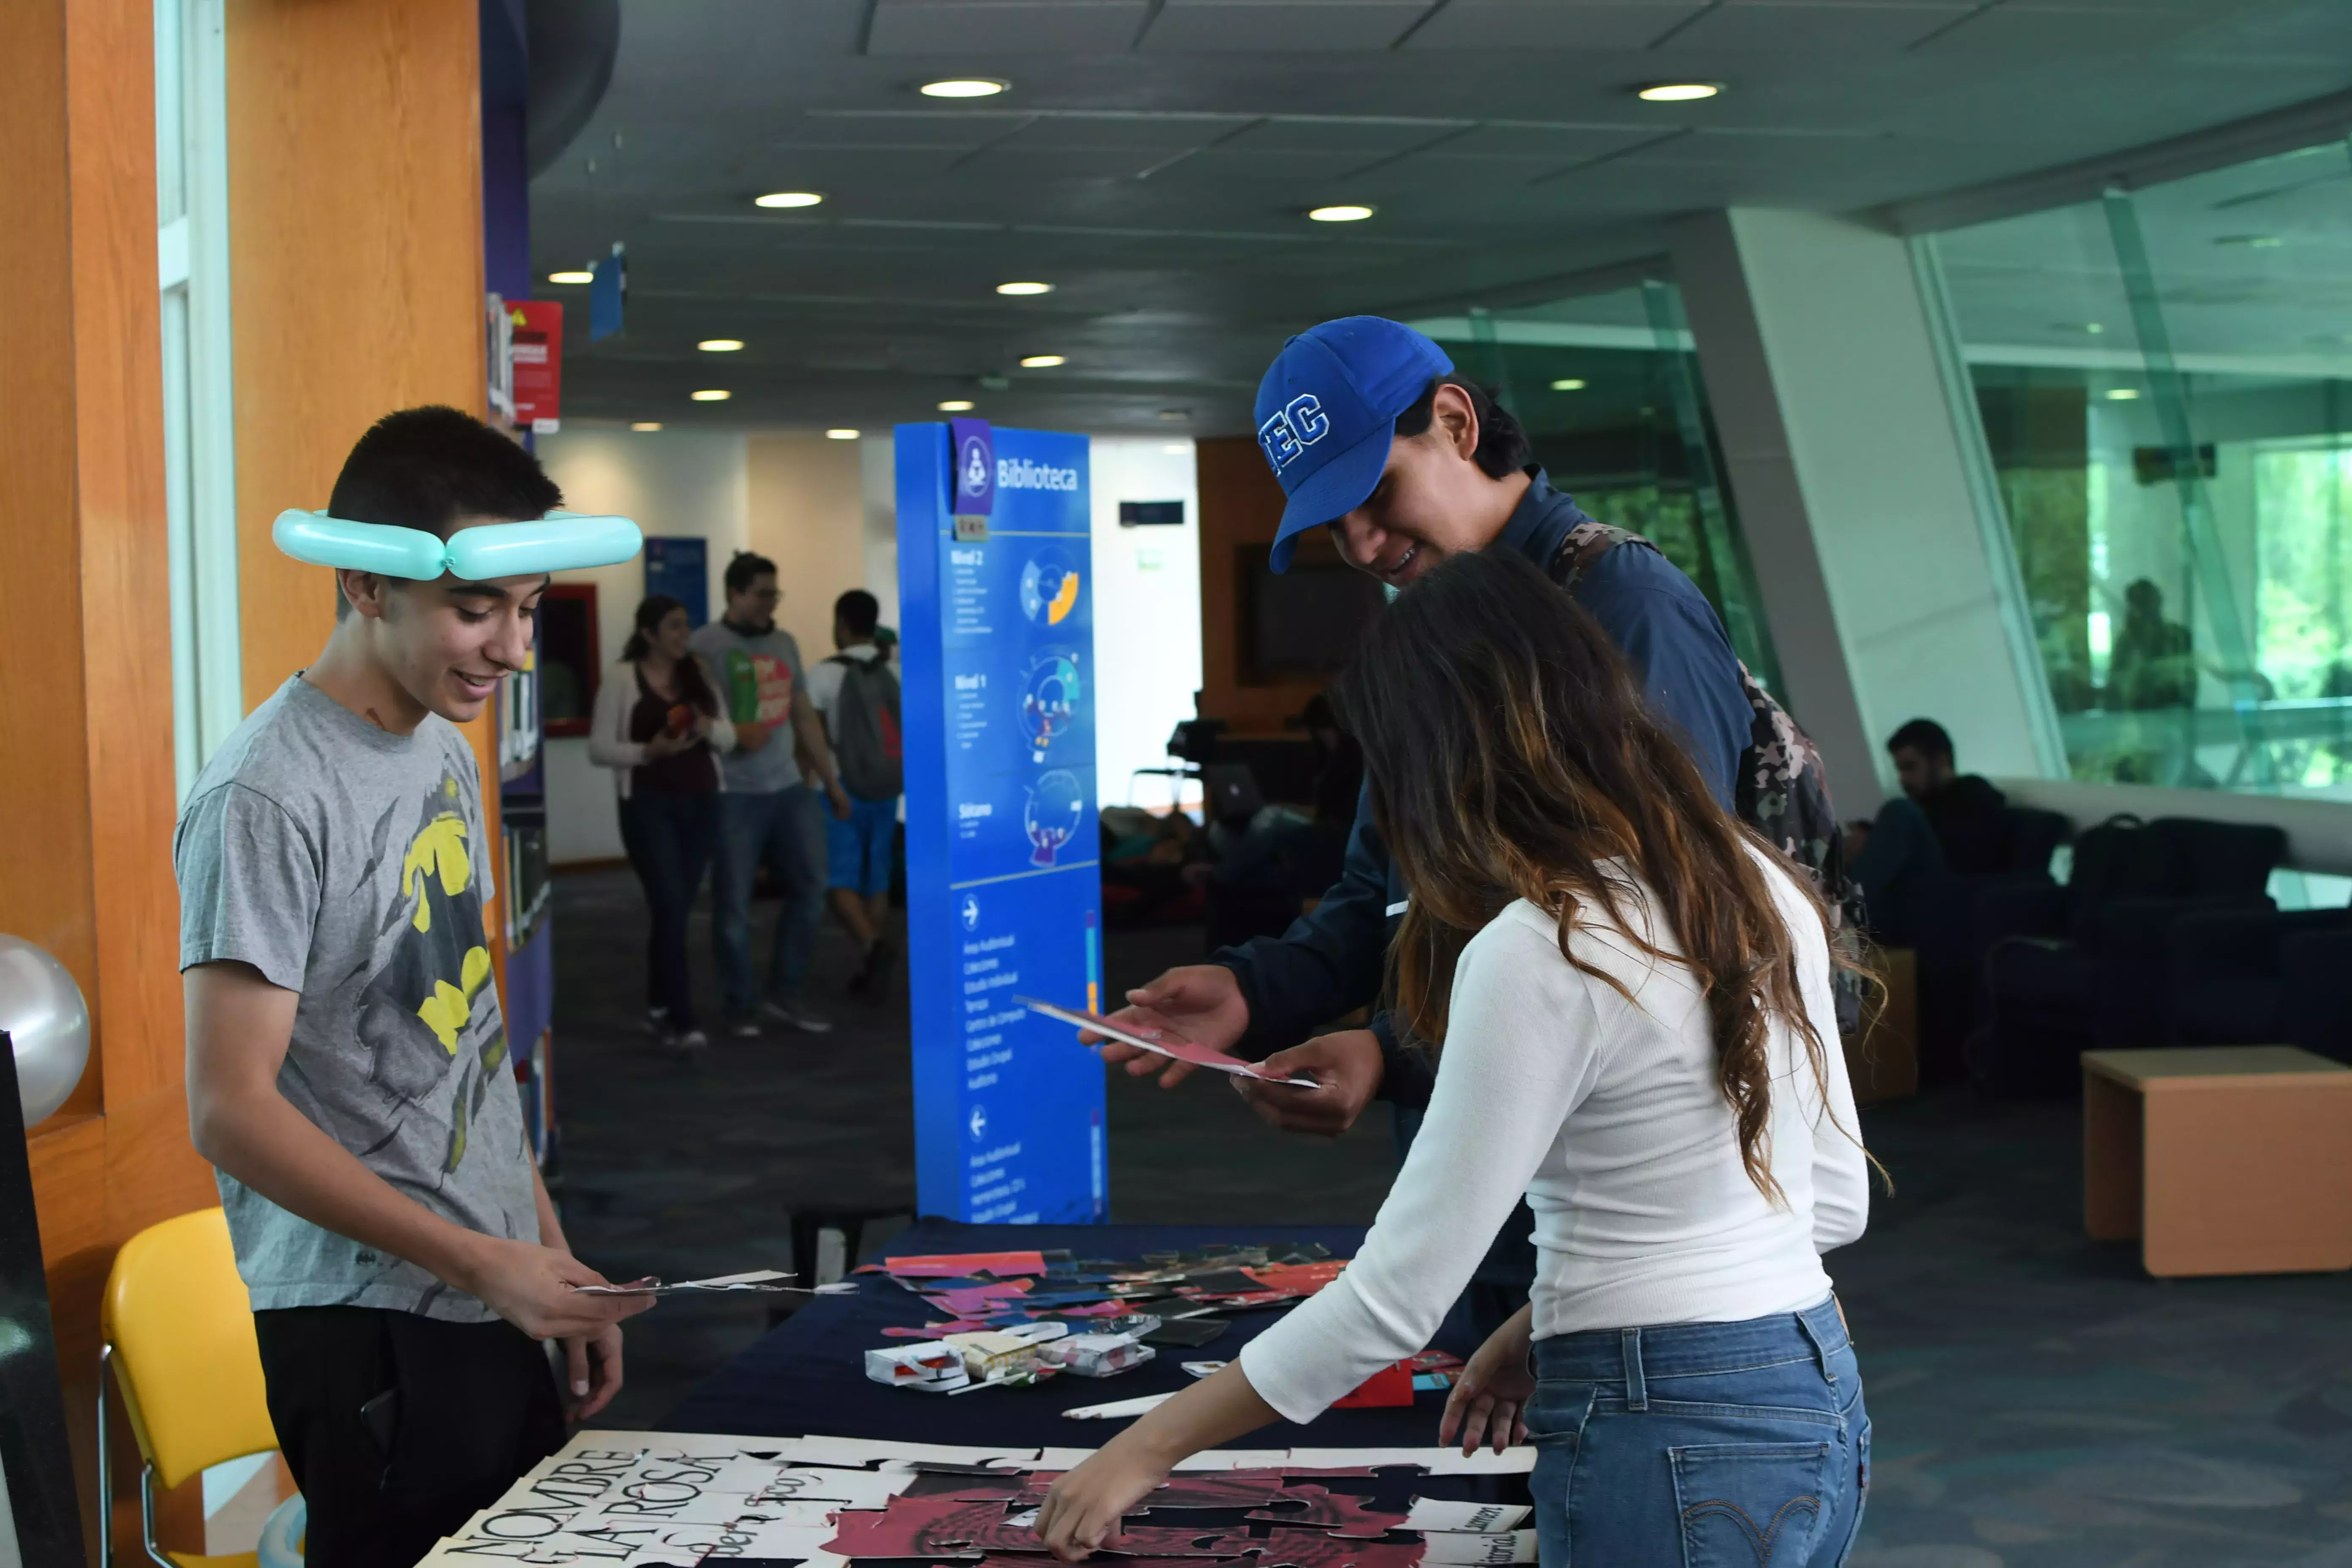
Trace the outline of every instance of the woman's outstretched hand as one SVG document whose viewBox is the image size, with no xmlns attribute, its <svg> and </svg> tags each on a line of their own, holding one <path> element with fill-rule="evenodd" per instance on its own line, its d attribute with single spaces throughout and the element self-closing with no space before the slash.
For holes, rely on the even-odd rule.
<svg viewBox="0 0 2352 1568">
<path fill-rule="evenodd" d="M 1114 1441 L 1054 1483 L 1039 1510 L 1035 1531 L 1045 1547 L 1062 1562 L 1078 1562 L 1117 1537 L 1121 1519 L 1134 1505 L 1166 1480 L 1169 1471 L 1135 1452 L 1138 1446 Z"/>
<path fill-rule="evenodd" d="M 1496 1331 L 1471 1359 L 1452 1389 L 1440 1426 L 1440 1446 L 1452 1447 L 1458 1435 L 1463 1454 L 1474 1452 L 1485 1439 L 1496 1453 L 1526 1440 L 1525 1411 L 1536 1390 L 1530 1365 L 1532 1305 L 1524 1307 Z"/>
</svg>

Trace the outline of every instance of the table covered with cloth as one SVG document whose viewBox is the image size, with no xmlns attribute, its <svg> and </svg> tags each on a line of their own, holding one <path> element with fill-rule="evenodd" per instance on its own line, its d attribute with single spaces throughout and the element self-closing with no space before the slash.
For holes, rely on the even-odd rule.
<svg viewBox="0 0 2352 1568">
<path fill-rule="evenodd" d="M 985 1388 L 963 1394 L 929 1394 L 878 1384 L 864 1375 L 866 1350 L 916 1342 L 884 1336 L 887 1326 L 920 1327 L 940 1316 L 924 1300 L 881 1274 L 853 1274 L 856 1293 L 817 1297 L 702 1384 L 663 1423 L 670 1431 L 772 1436 L 824 1435 L 973 1446 L 1096 1447 L 1129 1426 L 1129 1420 L 1068 1420 L 1062 1411 L 1179 1389 L 1194 1381 L 1180 1365 L 1186 1361 L 1236 1359 L 1243 1345 L 1295 1309 L 1235 1310 L 1223 1335 L 1201 1347 L 1160 1348 L 1153 1363 L 1108 1378 L 1060 1375 L 1037 1386 Z M 891 1257 L 1066 1249 L 1077 1259 L 1139 1260 L 1147 1253 L 1195 1250 L 1222 1244 L 1317 1243 L 1338 1258 L 1353 1258 L 1363 1242 L 1365 1227 L 1322 1226 L 972 1226 L 927 1218 L 869 1251 L 866 1262 Z M 1412 1406 L 1330 1410 L 1307 1426 L 1278 1421 L 1224 1446 L 1244 1448 L 1434 1447 L 1446 1394 L 1431 1390 L 1418 1394 Z M 1439 1347 L 1463 1355 L 1475 1349 L 1441 1331 Z"/>
</svg>

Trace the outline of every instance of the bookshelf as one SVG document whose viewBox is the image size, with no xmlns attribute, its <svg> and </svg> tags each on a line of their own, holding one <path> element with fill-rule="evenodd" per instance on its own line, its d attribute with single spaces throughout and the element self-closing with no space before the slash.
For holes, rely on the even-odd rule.
<svg viewBox="0 0 2352 1568">
<path fill-rule="evenodd" d="M 541 649 L 535 645 L 523 668 L 508 678 L 499 695 L 496 731 L 504 897 L 498 900 L 506 955 L 503 1002 L 510 1055 L 521 1095 L 525 1130 L 542 1172 L 552 1173 L 561 1147 L 552 1092 L 552 1003 L 554 987 L 550 878 L 548 874 Z"/>
</svg>

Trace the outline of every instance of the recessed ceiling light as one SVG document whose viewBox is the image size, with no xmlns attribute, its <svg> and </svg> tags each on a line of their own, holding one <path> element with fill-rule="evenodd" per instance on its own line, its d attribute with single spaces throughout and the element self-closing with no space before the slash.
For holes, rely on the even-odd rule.
<svg viewBox="0 0 2352 1568">
<path fill-rule="evenodd" d="M 959 413 L 971 411 L 974 406 L 972 400 L 952 399 L 940 402 L 936 405 L 940 412 Z"/>
<path fill-rule="evenodd" d="M 1722 84 L 1707 82 L 1655 83 L 1638 89 L 1637 97 L 1644 100 L 1655 102 L 1677 102 L 1701 100 L 1716 97 L 1723 90 Z"/>
<path fill-rule="evenodd" d="M 1011 85 L 1008 81 L 995 79 L 950 79 L 923 83 L 919 89 L 923 96 L 945 99 L 971 99 L 992 96 L 1004 92 Z"/>
<path fill-rule="evenodd" d="M 701 351 L 708 353 L 730 353 L 740 351 L 745 347 L 743 341 L 725 338 L 715 338 L 699 341 L 696 346 Z"/>
<path fill-rule="evenodd" d="M 1183 455 L 1192 452 L 1190 444 L 1179 442 L 1163 444 L 1162 452 L 1171 455 Z"/>
<path fill-rule="evenodd" d="M 731 398 L 731 391 L 721 389 L 707 389 L 694 391 L 689 395 L 692 400 L 699 402 L 723 402 Z"/>
<path fill-rule="evenodd" d="M 2094 335 L 2101 334 L 2105 331 L 2104 324 L 2097 322 L 2084 323 L 2083 331 Z"/>
<path fill-rule="evenodd" d="M 2116 387 L 2106 390 L 2105 396 L 2110 401 L 2126 401 L 2137 400 L 2140 395 L 2138 389 L 2127 387 Z"/>
<path fill-rule="evenodd" d="M 1309 210 L 1307 215 L 1313 221 L 1328 223 L 1343 223 L 1361 221 L 1374 216 L 1376 208 L 1366 205 L 1343 204 L 1320 206 Z"/>
<path fill-rule="evenodd" d="M 825 199 L 821 193 L 803 191 L 779 191 L 761 195 L 754 197 L 754 205 L 764 208 L 802 208 L 818 205 Z"/>
<path fill-rule="evenodd" d="M 844 427 L 828 428 L 824 433 L 829 440 L 845 441 L 859 439 L 860 431 L 855 428 Z"/>
<path fill-rule="evenodd" d="M 1192 410 L 1183 408 L 1165 408 L 1158 411 L 1158 417 L 1162 420 L 1172 421 L 1179 421 L 1190 418 Z"/>
<path fill-rule="evenodd" d="M 573 269 L 555 271 L 548 275 L 548 280 L 551 284 L 562 286 L 572 286 L 588 285 L 593 283 L 593 273 L 587 270 Z"/>
<path fill-rule="evenodd" d="M 1551 390 L 1558 392 L 1570 392 L 1584 390 L 1587 385 L 1586 380 L 1580 378 L 1563 378 L 1553 380 L 1549 384 Z"/>
<path fill-rule="evenodd" d="M 658 431 L 663 428 L 662 423 L 657 421 L 640 421 L 632 423 L 630 428 L 635 432 L 650 432 Z"/>
<path fill-rule="evenodd" d="M 1023 368 L 1049 368 L 1061 366 L 1066 363 L 1065 356 L 1057 354 L 1036 354 L 1024 357 L 1018 362 Z"/>
<path fill-rule="evenodd" d="M 1053 291 L 1055 284 L 1040 281 L 1011 281 L 997 285 L 995 292 L 1007 296 L 1034 296 L 1045 294 Z"/>
</svg>

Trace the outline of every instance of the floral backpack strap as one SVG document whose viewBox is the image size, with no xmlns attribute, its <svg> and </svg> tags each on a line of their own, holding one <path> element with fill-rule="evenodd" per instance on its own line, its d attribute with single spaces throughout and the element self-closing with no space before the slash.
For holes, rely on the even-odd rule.
<svg viewBox="0 0 2352 1568">
<path fill-rule="evenodd" d="M 1570 529 L 1549 563 L 1549 574 L 1556 584 L 1573 593 L 1585 572 L 1605 552 L 1622 544 L 1632 543 L 1656 550 L 1654 543 L 1634 531 L 1589 519 Z"/>
</svg>

